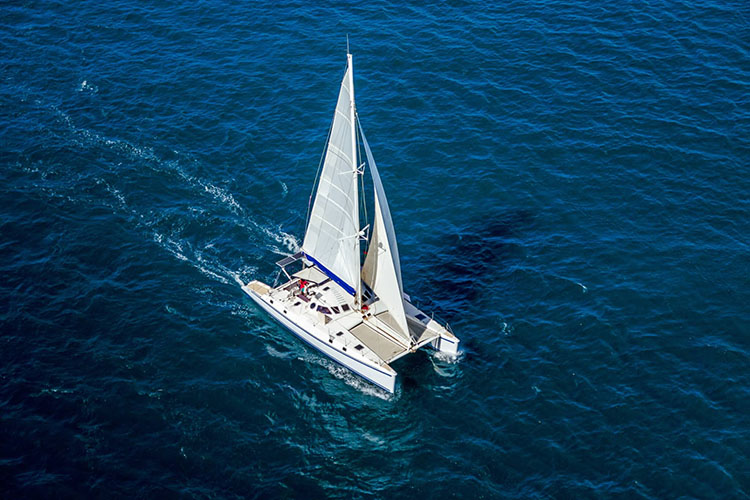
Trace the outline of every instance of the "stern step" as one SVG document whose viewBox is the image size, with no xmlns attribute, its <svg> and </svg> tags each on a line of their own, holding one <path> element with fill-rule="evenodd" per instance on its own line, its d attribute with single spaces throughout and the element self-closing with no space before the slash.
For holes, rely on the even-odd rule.
<svg viewBox="0 0 750 500">
<path fill-rule="evenodd" d="M 271 290 L 270 286 L 258 280 L 254 280 L 241 287 L 247 291 L 253 291 L 259 295 L 267 295 Z"/>
</svg>

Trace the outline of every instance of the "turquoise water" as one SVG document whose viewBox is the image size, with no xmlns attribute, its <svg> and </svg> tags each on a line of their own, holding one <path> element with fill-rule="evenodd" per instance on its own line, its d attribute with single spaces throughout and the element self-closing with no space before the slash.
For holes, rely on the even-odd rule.
<svg viewBox="0 0 750 500">
<path fill-rule="evenodd" d="M 747 498 L 750 493 L 750 38 L 748 7 L 743 2 L 556 3 L 540 2 L 408 4 L 392 3 L 233 5 L 213 2 L 152 5 L 118 2 L 18 3 L 4 6 L 0 22 L 0 301 L 0 498 L 324 498 Z M 359 114 L 383 176 L 397 229 L 406 292 L 447 319 L 463 342 L 457 361 L 424 351 L 393 363 L 403 380 L 395 395 L 387 395 L 318 355 L 264 315 L 239 289 L 240 281 L 275 278 L 274 262 L 299 248 L 307 203 L 344 69 L 347 32 L 351 42 Z"/>
</svg>

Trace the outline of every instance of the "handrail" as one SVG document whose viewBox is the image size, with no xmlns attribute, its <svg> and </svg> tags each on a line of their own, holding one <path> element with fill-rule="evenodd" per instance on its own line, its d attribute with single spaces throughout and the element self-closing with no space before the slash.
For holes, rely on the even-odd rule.
<svg viewBox="0 0 750 500">
<path fill-rule="evenodd" d="M 446 328 L 451 334 L 455 335 L 449 324 L 446 319 L 435 313 L 433 309 L 430 312 L 431 318 Z M 412 295 L 409 295 L 410 299 L 409 302 L 417 307 L 417 308 L 424 313 L 422 310 L 422 305 L 420 301 Z"/>
</svg>

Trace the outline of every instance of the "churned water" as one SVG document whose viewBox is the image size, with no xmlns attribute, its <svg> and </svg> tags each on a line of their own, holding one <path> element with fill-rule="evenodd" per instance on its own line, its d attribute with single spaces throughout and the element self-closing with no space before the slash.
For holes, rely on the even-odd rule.
<svg viewBox="0 0 750 500">
<path fill-rule="evenodd" d="M 0 26 L 0 498 L 611 498 L 747 498 L 750 493 L 750 15 L 746 1 L 582 2 L 307 3 L 203 2 L 16 2 L 3 5 Z M 395 395 L 386 395 L 320 356 L 265 316 L 240 290 L 240 282 L 275 277 L 274 261 L 299 249 L 310 192 L 344 69 L 347 32 L 351 38 L 359 113 L 383 176 L 399 238 L 406 292 L 447 319 L 463 342 L 457 360 L 424 351 L 393 363 L 402 380 Z"/>
</svg>

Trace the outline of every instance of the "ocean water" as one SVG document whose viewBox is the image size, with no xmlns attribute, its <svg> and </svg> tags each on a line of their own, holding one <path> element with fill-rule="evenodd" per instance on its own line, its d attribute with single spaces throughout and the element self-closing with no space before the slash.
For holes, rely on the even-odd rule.
<svg viewBox="0 0 750 500">
<path fill-rule="evenodd" d="M 1 7 L 0 32 L 0 498 L 749 498 L 750 484 L 750 11 L 743 1 L 561 2 L 316 3 L 176 2 L 9 2 Z M 393 363 L 402 380 L 396 394 L 387 395 L 317 354 L 263 314 L 240 290 L 240 282 L 275 278 L 275 261 L 299 248 L 310 191 L 346 63 L 346 33 L 354 56 L 358 110 L 383 176 L 399 238 L 406 292 L 448 320 L 463 344 L 456 360 L 424 351 Z"/>
</svg>

